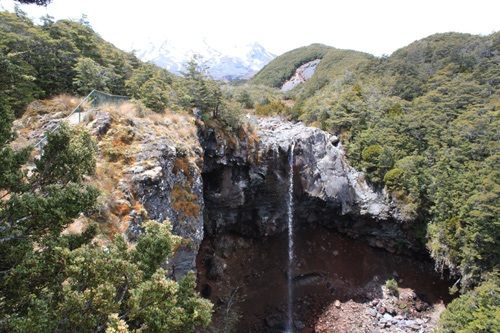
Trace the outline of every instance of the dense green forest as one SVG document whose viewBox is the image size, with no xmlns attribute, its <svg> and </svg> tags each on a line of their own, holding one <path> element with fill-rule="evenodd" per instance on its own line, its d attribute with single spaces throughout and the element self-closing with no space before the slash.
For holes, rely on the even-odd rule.
<svg viewBox="0 0 500 333">
<path fill-rule="evenodd" d="M 255 109 L 259 115 L 280 114 L 338 135 L 352 165 L 365 172 L 367 178 L 377 189 L 387 191 L 396 206 L 406 229 L 425 244 L 441 270 L 450 270 L 462 295 L 453 302 L 442 317 L 441 329 L 446 332 L 456 332 L 459 327 L 473 331 L 494 331 L 500 314 L 500 300 L 497 296 L 500 284 L 498 275 L 500 256 L 500 32 L 485 36 L 456 33 L 436 34 L 415 42 L 387 56 L 378 57 L 355 51 L 337 49 L 319 44 L 293 50 L 277 58 L 246 83 L 236 85 L 224 84 L 211 80 L 202 59 L 192 58 L 183 77 L 177 77 L 153 64 L 143 63 L 132 54 L 120 51 L 97 35 L 83 17 L 79 22 L 64 20 L 56 22 L 49 16 L 38 26 L 19 9 L 14 13 L 0 12 L 0 93 L 2 112 L 10 108 L 19 118 L 32 101 L 66 93 L 83 96 L 95 88 L 115 94 L 131 96 L 145 108 L 161 113 L 165 108 L 182 111 L 196 107 L 202 110 L 204 121 L 213 118 L 231 131 L 241 124 L 242 108 Z M 285 94 L 276 89 L 294 74 L 296 68 L 314 59 L 322 59 L 312 78 Z M 5 148 L 12 139 L 10 134 L 1 134 L 6 138 L 0 147 L 12 171 L 26 158 L 14 154 Z M 1 182 L 2 189 L 10 187 L 19 193 L 29 192 L 28 187 L 15 190 L 16 177 L 22 177 L 18 170 Z M 282 102 L 285 97 L 296 101 L 291 109 Z"/>
</svg>

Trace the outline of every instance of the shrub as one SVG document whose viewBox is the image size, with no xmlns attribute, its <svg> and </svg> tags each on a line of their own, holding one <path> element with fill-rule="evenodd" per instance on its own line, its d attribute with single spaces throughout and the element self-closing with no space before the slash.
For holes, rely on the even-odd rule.
<svg viewBox="0 0 500 333">
<path fill-rule="evenodd" d="M 389 279 L 388 281 L 387 279 L 385 286 L 389 294 L 396 296 L 400 295 L 399 294 L 399 288 L 396 281 L 393 279 Z"/>
</svg>

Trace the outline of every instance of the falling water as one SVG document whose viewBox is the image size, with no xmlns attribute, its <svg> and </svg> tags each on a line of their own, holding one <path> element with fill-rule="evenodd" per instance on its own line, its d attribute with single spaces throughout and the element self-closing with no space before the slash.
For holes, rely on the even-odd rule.
<svg viewBox="0 0 500 333">
<path fill-rule="evenodd" d="M 288 201 L 288 267 L 287 271 L 288 285 L 288 293 L 287 306 L 288 314 L 287 326 L 286 328 L 288 333 L 293 331 L 293 290 L 292 271 L 292 267 L 294 255 L 293 232 L 293 174 L 294 154 L 294 150 L 295 142 L 292 141 L 289 158 L 289 178 Z"/>
</svg>

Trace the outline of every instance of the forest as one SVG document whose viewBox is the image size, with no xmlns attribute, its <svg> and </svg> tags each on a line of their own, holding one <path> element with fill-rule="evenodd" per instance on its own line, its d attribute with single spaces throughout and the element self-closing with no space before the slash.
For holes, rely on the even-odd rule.
<svg viewBox="0 0 500 333">
<path fill-rule="evenodd" d="M 181 113 L 196 108 L 201 109 L 204 122 L 210 120 L 230 133 L 240 127 L 245 111 L 265 115 L 277 114 L 338 135 L 352 165 L 363 171 L 373 186 L 387 192 L 400 213 L 407 229 L 427 247 L 438 269 L 449 272 L 457 282 L 450 292 L 460 294 L 441 316 L 440 329 L 444 332 L 469 331 L 493 332 L 500 327 L 500 116 L 500 33 L 483 36 L 458 33 L 435 34 L 400 49 L 389 56 L 377 57 L 364 53 L 315 44 L 288 52 L 274 60 L 247 82 L 225 83 L 211 80 L 202 59 L 192 58 L 182 78 L 149 63 L 143 63 L 131 53 L 122 52 L 100 37 L 83 17 L 79 21 L 63 20 L 55 22 L 51 17 L 42 17 L 37 25 L 18 8 L 15 13 L 0 12 L 0 94 L 2 118 L 0 157 L 2 201 L 0 205 L 0 274 L 4 275 L 0 298 L 1 326 L 29 330 L 41 323 L 50 329 L 66 328 L 73 319 L 83 325 L 104 325 L 84 314 L 83 296 L 70 288 L 62 288 L 57 295 L 47 295 L 46 290 L 59 282 L 61 269 L 53 258 L 76 262 L 66 274 L 77 280 L 78 258 L 99 250 L 88 245 L 95 229 L 77 239 L 54 238 L 78 212 L 92 209 L 97 195 L 93 189 L 85 187 L 73 168 L 83 168 L 81 175 L 92 171 L 92 152 L 81 148 L 86 134 L 67 131 L 53 137 L 54 151 L 65 151 L 65 158 L 87 161 L 49 175 L 44 170 L 49 166 L 57 168 L 57 160 L 42 160 L 30 180 L 21 168 L 30 153 L 26 150 L 15 152 L 8 147 L 15 135 L 8 124 L 23 115 L 29 103 L 61 94 L 85 96 L 94 89 L 130 97 L 143 109 L 161 113 L 166 109 Z M 113 275 L 122 291 L 135 285 L 137 299 L 128 299 L 129 314 L 141 307 L 141 294 L 151 281 L 163 281 L 158 257 L 145 258 L 136 252 L 126 254 L 119 238 L 108 254 L 95 254 L 103 260 L 114 260 L 130 270 L 142 271 L 143 281 L 130 281 Z M 189 313 L 176 309 L 178 323 L 165 323 L 180 330 L 206 322 L 209 308 L 189 293 L 193 280 L 180 285 L 178 297 L 194 311 Z M 294 74 L 296 68 L 315 59 L 321 59 L 313 78 L 284 94 L 278 88 Z M 38 219 L 25 219 L 34 212 L 16 210 L 19 205 L 32 205 L 47 209 Z M 29 277 L 43 275 L 54 278 L 43 279 L 30 291 L 22 286 Z M 47 208 L 60 202 L 67 204 L 68 211 L 52 217 Z M 127 321 L 139 327 L 159 315 L 152 310 L 146 317 Z M 151 231 L 169 240 L 168 232 L 151 223 Z M 66 311 L 80 313 L 79 319 L 58 312 L 63 298 Z M 17 235 L 30 234 L 31 244 L 15 242 Z M 36 302 L 40 312 L 27 314 L 30 302 Z M 118 327 L 126 316 L 106 321 Z M 47 218 L 62 221 L 56 226 L 46 225 Z M 163 258 L 171 253 L 171 245 L 160 251 Z M 42 244 L 54 251 L 35 251 Z M 99 289 L 103 299 L 112 292 Z M 20 222 L 31 221 L 22 230 Z M 185 327 L 179 322 L 189 317 Z M 155 242 L 146 236 L 143 242 Z M 30 316 L 39 322 L 26 320 Z"/>
</svg>

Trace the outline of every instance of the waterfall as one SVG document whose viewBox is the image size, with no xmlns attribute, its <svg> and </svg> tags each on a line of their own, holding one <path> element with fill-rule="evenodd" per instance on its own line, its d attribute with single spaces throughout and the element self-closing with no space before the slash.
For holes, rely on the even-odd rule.
<svg viewBox="0 0 500 333">
<path fill-rule="evenodd" d="M 294 256 L 293 231 L 293 175 L 294 155 L 294 151 L 295 143 L 296 142 L 292 141 L 289 158 L 289 178 L 288 201 L 288 256 L 287 279 L 288 287 L 287 304 L 288 316 L 286 328 L 287 332 L 293 332 L 293 291 L 292 268 Z"/>
</svg>

